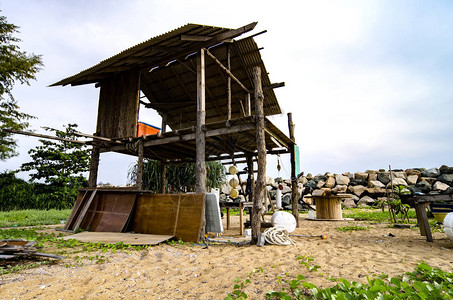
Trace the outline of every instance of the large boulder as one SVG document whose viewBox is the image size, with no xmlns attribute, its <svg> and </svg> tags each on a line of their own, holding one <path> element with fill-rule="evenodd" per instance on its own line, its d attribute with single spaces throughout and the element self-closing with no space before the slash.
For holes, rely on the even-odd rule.
<svg viewBox="0 0 453 300">
<path fill-rule="evenodd" d="M 345 208 L 357 208 L 357 205 L 354 200 L 350 198 L 347 198 L 342 202 L 342 206 Z"/>
<path fill-rule="evenodd" d="M 442 165 L 439 169 L 439 171 L 443 174 L 453 174 L 453 167 L 449 167 L 445 165 Z"/>
<path fill-rule="evenodd" d="M 440 172 L 438 168 L 431 168 L 429 169 L 428 169 L 422 172 L 422 176 L 425 177 L 430 177 L 435 178 L 439 176 L 440 174 Z"/>
<path fill-rule="evenodd" d="M 391 172 L 393 173 L 393 177 L 396 178 L 401 178 L 406 180 L 407 176 L 405 172 L 403 171 L 394 171 L 396 172 Z"/>
<path fill-rule="evenodd" d="M 435 191 L 439 191 L 444 192 L 451 187 L 449 185 L 439 181 L 438 180 L 435 184 L 434 182 L 433 189 Z"/>
<path fill-rule="evenodd" d="M 430 192 L 432 188 L 432 186 L 427 180 L 423 179 L 421 179 L 416 185 L 416 187 L 420 189 L 421 192 L 426 193 Z"/>
<path fill-rule="evenodd" d="M 376 201 L 376 200 L 368 196 L 365 196 L 361 198 L 360 199 L 357 204 L 358 204 L 359 207 L 363 207 L 372 206 Z"/>
<path fill-rule="evenodd" d="M 327 188 L 323 188 L 315 190 L 314 190 L 312 194 L 314 196 L 330 196 L 331 194 L 331 189 Z"/>
<path fill-rule="evenodd" d="M 451 186 L 453 183 L 453 174 L 443 174 L 438 177 L 437 176 L 437 180 L 443 183 L 447 184 Z"/>
<path fill-rule="evenodd" d="M 346 193 L 348 186 L 344 185 L 337 185 L 332 189 L 332 193 L 335 194 L 339 194 Z"/>
<path fill-rule="evenodd" d="M 411 174 L 413 175 L 408 175 L 407 178 L 407 183 L 410 185 L 415 185 L 418 181 L 419 176 L 415 174 Z"/>
<path fill-rule="evenodd" d="M 368 187 L 371 188 L 385 188 L 385 185 L 381 182 L 377 180 L 372 180 L 374 181 L 369 181 L 368 183 Z"/>
<path fill-rule="evenodd" d="M 377 179 L 384 184 L 388 184 L 390 181 L 390 177 L 389 172 L 379 172 L 377 175 Z"/>
<path fill-rule="evenodd" d="M 412 169 L 409 169 L 405 170 L 407 176 L 414 175 L 418 175 L 416 176 L 421 177 L 421 172 L 420 170 Z"/>
<path fill-rule="evenodd" d="M 370 195 L 374 197 L 375 198 L 379 197 L 377 196 L 382 196 L 386 195 L 387 191 L 385 188 L 375 187 L 371 187 L 373 188 L 367 188 L 363 195 Z"/>
<path fill-rule="evenodd" d="M 308 188 L 312 189 L 316 189 L 316 185 L 317 185 L 315 181 L 313 180 L 309 180 L 306 185 Z"/>
<path fill-rule="evenodd" d="M 321 180 L 317 182 L 316 188 L 318 189 L 324 187 L 325 183 L 325 181 L 323 180 Z"/>
<path fill-rule="evenodd" d="M 406 181 L 404 179 L 400 178 L 393 178 L 391 184 L 390 181 L 387 185 L 387 188 L 391 187 L 392 183 L 394 187 L 397 186 L 401 186 L 399 185 L 406 186 L 408 185 Z"/>
<path fill-rule="evenodd" d="M 335 177 L 336 183 L 338 185 L 348 185 L 350 181 L 349 177 L 342 175 L 338 175 L 338 173 Z"/>
<path fill-rule="evenodd" d="M 378 180 L 377 178 L 377 174 L 376 172 L 374 173 L 369 173 L 368 178 L 369 181 L 374 181 Z"/>
<path fill-rule="evenodd" d="M 367 181 L 368 177 L 368 173 L 360 172 L 356 172 L 354 175 L 354 179 L 362 181 Z"/>
<path fill-rule="evenodd" d="M 331 188 L 335 187 L 336 181 L 334 177 L 333 176 L 329 176 L 326 181 L 324 185 L 324 187 L 329 188 Z"/>
<path fill-rule="evenodd" d="M 349 186 L 348 189 L 349 192 L 359 197 L 363 194 L 364 191 L 366 191 L 366 187 L 361 185 L 356 185 L 358 186 Z"/>
</svg>

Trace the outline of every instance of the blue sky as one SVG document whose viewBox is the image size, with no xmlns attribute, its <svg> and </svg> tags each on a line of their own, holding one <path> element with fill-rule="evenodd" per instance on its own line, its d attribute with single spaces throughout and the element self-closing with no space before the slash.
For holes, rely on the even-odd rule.
<svg viewBox="0 0 453 300">
<path fill-rule="evenodd" d="M 1 0 L 0 8 L 9 21 L 20 26 L 21 49 L 43 55 L 45 67 L 30 86 L 16 86 L 13 92 L 23 111 L 38 117 L 31 125 L 41 133 L 40 126 L 61 127 L 69 122 L 78 124 L 81 131 L 91 133 L 95 131 L 98 91 L 93 85 L 74 87 L 46 87 L 54 82 L 79 72 L 135 44 L 188 23 L 195 23 L 235 28 L 258 20 L 257 32 L 266 29 L 267 33 L 256 38 L 258 45 L 265 48 L 261 52 L 272 82 L 285 82 L 286 86 L 275 91 L 285 115 L 271 118 L 284 132 L 288 132 L 286 112 L 292 112 L 301 154 L 301 170 L 315 174 L 329 171 L 334 173 L 364 171 L 368 169 L 396 168 L 453 166 L 453 25 L 453 2 L 449 1 L 274 1 L 230 1 L 220 9 L 213 1 L 100 1 Z M 117 154 L 102 154 L 98 181 L 120 184 L 126 183 L 127 169 L 134 158 Z M 18 136 L 20 156 L 0 163 L 0 171 L 16 169 L 29 159 L 27 151 L 38 144 L 38 139 Z M 141 114 L 142 121 L 159 125 L 161 120 L 153 113 Z M 276 159 L 269 157 L 268 162 L 268 175 L 277 177 Z M 281 176 L 289 177 L 289 158 L 283 155 Z"/>
</svg>

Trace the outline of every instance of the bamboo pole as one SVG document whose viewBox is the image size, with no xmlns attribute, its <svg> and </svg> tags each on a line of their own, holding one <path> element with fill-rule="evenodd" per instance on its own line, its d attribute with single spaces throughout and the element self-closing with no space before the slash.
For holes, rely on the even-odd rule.
<svg viewBox="0 0 453 300">
<path fill-rule="evenodd" d="M 208 51 L 210 50 L 205 50 L 207 55 L 221 68 L 224 72 L 240 86 L 245 92 L 250 93 L 252 93 L 235 77 L 228 69 L 228 68 L 223 65 L 213 54 Z"/>
<path fill-rule="evenodd" d="M 255 245 L 258 241 L 261 229 L 261 222 L 260 218 L 262 211 L 262 200 L 264 197 L 265 184 L 266 164 L 265 132 L 264 127 L 265 127 L 264 118 L 264 111 L 263 107 L 264 97 L 261 81 L 261 68 L 257 66 L 253 69 L 254 94 L 255 96 L 256 139 L 258 154 L 258 172 L 255 186 L 251 219 L 252 231 L 252 236 L 251 243 Z"/>
<path fill-rule="evenodd" d="M 33 132 L 29 132 L 17 130 L 7 129 L 2 129 L 3 132 L 18 134 L 29 136 L 37 137 L 42 138 L 56 140 L 74 143 L 81 144 L 87 144 L 87 142 L 85 141 L 80 141 L 71 139 L 63 138 L 52 136 L 34 133 Z"/>
<path fill-rule="evenodd" d="M 231 118 L 231 78 L 229 75 L 227 78 L 227 117 L 226 126 L 229 127 Z M 231 69 L 231 63 L 230 54 L 231 56 L 230 46 L 231 45 L 227 44 L 227 68 L 229 72 Z"/>
</svg>

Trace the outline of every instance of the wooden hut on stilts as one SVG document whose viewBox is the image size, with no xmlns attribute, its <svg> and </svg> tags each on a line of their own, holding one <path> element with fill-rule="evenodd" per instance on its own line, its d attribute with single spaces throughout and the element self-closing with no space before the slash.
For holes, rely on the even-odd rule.
<svg viewBox="0 0 453 300">
<path fill-rule="evenodd" d="M 113 202 L 129 201 L 123 217 L 122 230 L 133 227 L 134 231 L 144 233 L 157 233 L 162 232 L 152 226 L 162 226 L 152 220 L 153 211 L 160 216 L 166 213 L 172 216 L 165 222 L 172 223 L 170 233 L 187 240 L 200 240 L 204 233 L 204 196 L 206 192 L 206 171 L 205 162 L 213 160 L 235 163 L 239 160 L 247 162 L 249 179 L 256 184 L 253 190 L 252 229 L 252 242 L 256 242 L 260 231 L 262 200 L 265 196 L 266 155 L 290 153 L 293 184 L 293 199 L 297 199 L 294 127 L 289 113 L 290 138 L 277 128 L 266 116 L 282 114 L 273 89 L 283 86 L 283 83 L 271 83 L 254 37 L 262 32 L 239 39 L 238 37 L 253 30 L 257 23 L 252 23 L 236 29 L 189 24 L 136 45 L 77 74 L 57 82 L 53 86 L 94 84 L 100 89 L 96 132 L 92 135 L 93 143 L 89 179 L 89 189 L 82 190 L 67 226 L 81 226 L 86 222 L 102 231 L 120 214 L 112 214 L 108 217 L 108 207 Z M 144 157 L 161 161 L 164 177 L 166 165 L 184 162 L 196 162 L 196 195 L 151 195 L 142 189 L 142 174 Z M 96 188 L 100 153 L 115 152 L 137 156 L 138 162 L 136 189 L 124 191 L 119 189 L 106 191 Z M 155 109 L 162 118 L 162 129 L 158 134 L 137 136 L 138 109 Z M 176 227 L 175 223 L 199 223 L 196 234 L 183 234 L 184 229 Z M 293 201 L 293 212 L 297 220 L 297 201 Z M 191 211 L 194 205 L 198 207 L 190 217 L 183 212 Z M 257 165 L 257 177 L 253 176 Z M 254 169 L 254 158 L 258 162 Z"/>
</svg>

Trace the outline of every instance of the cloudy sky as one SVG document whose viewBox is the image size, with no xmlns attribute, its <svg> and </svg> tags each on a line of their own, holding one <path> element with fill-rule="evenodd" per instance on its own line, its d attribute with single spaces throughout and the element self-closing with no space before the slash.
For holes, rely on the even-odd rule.
<svg viewBox="0 0 453 300">
<path fill-rule="evenodd" d="M 39 118 L 32 121 L 32 128 L 42 133 L 40 126 L 62 127 L 66 123 L 77 123 L 81 132 L 91 133 L 95 131 L 98 91 L 93 85 L 74 87 L 46 87 L 51 84 L 89 67 L 133 45 L 188 23 L 194 23 L 233 28 L 257 21 L 254 33 L 264 30 L 269 32 L 256 38 L 258 45 L 264 47 L 261 53 L 272 82 L 286 82 L 286 87 L 277 89 L 276 93 L 284 114 L 271 120 L 288 133 L 286 113 L 292 112 L 296 130 L 296 140 L 300 148 L 301 170 L 315 174 L 329 171 L 334 173 L 364 171 L 368 169 L 424 167 L 439 167 L 443 164 L 453 166 L 453 1 L 376 1 L 239 1 L 217 2 L 213 1 L 77 0 L 0 0 L 0 9 L 10 22 L 20 26 L 21 49 L 43 55 L 45 67 L 30 86 L 16 86 L 13 92 L 23 111 Z M 119 184 L 126 184 L 127 170 L 133 158 L 118 154 L 102 154 L 98 181 Z M 17 169 L 23 162 L 29 161 L 28 150 L 39 144 L 36 138 L 18 136 L 20 155 L 0 163 L 0 171 Z M 277 175 L 275 159 L 268 159 L 268 175 L 289 177 L 289 157 L 283 156 L 283 170 Z M 159 125 L 161 120 L 153 114 L 140 114 L 141 121 Z"/>
</svg>

